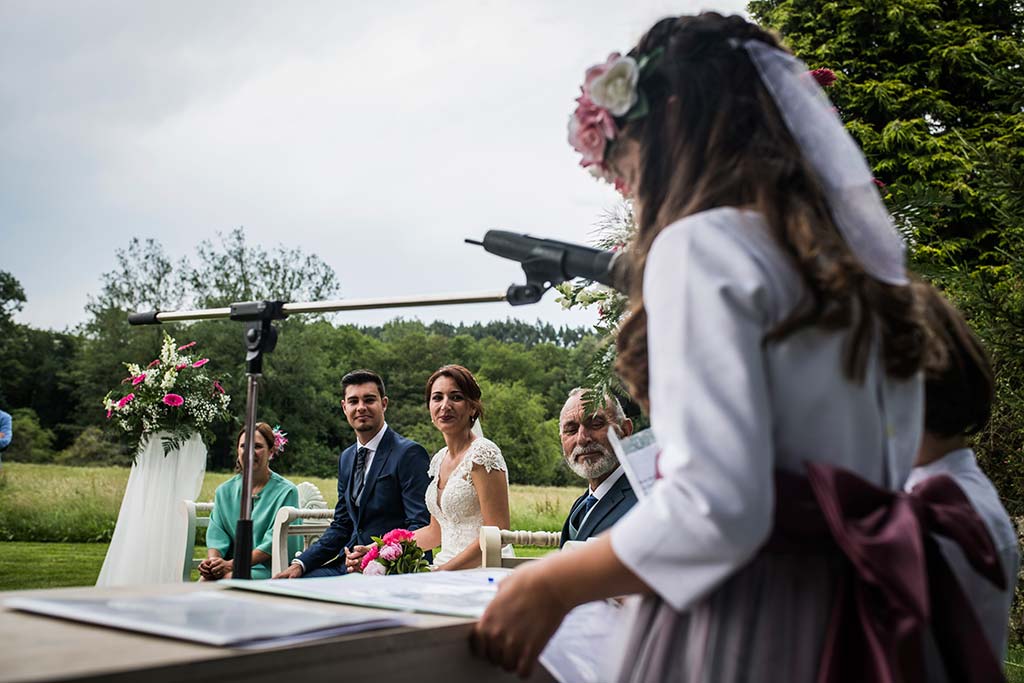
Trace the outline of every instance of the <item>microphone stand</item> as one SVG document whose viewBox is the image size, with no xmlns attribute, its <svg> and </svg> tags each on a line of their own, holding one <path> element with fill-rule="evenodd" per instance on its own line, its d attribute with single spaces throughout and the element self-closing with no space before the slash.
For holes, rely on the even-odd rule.
<svg viewBox="0 0 1024 683">
<path fill-rule="evenodd" d="M 242 490 L 240 511 L 236 529 L 233 578 L 251 579 L 253 458 L 255 426 L 258 412 L 259 382 L 262 377 L 263 357 L 274 350 L 277 340 L 277 330 L 272 323 L 293 314 L 446 305 L 499 302 L 508 300 L 506 293 L 484 293 L 449 295 L 432 295 L 415 297 L 292 303 L 277 301 L 257 301 L 234 303 L 227 307 L 196 310 L 170 311 L 153 311 L 129 314 L 128 318 L 131 325 L 149 325 L 175 321 L 227 319 L 245 322 L 246 366 L 247 388 L 245 418 L 245 455 L 242 462 Z"/>
</svg>

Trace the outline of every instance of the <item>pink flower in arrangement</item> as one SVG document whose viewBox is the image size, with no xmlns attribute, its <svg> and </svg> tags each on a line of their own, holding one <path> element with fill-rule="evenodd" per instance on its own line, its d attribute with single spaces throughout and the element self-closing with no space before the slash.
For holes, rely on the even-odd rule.
<svg viewBox="0 0 1024 683">
<path fill-rule="evenodd" d="M 161 363 L 160 359 L 155 359 L 149 363 L 147 367 L 147 368 L 151 368 L 155 367 Z"/>
<path fill-rule="evenodd" d="M 885 188 L 886 184 L 882 181 L 877 178 L 873 177 L 872 181 L 877 187 L 881 188 Z"/>
<path fill-rule="evenodd" d="M 122 408 L 134 399 L 135 397 L 134 393 L 129 393 L 129 394 L 120 399 L 117 404 L 117 408 Z"/>
<path fill-rule="evenodd" d="M 223 387 L 222 386 L 219 382 L 215 380 L 213 383 L 214 388 L 218 393 L 222 394 L 226 393 Z"/>
<path fill-rule="evenodd" d="M 363 568 L 362 573 L 367 576 L 381 576 L 386 575 L 386 568 L 378 561 L 375 560 L 370 562 Z"/>
<path fill-rule="evenodd" d="M 397 543 L 386 544 L 381 550 L 379 554 L 380 558 L 389 561 L 395 561 L 402 555 L 403 551 L 401 544 Z"/>
<path fill-rule="evenodd" d="M 190 348 L 195 346 L 197 342 L 193 341 L 189 343 L 181 346 L 176 350 L 181 351 L 186 350 Z"/>
<path fill-rule="evenodd" d="M 106 419 L 110 419 L 112 415 L 112 410 L 110 409 L 109 408 L 106 412 Z"/>
<path fill-rule="evenodd" d="M 209 358 L 206 358 L 195 361 L 192 365 L 193 368 L 198 368 L 203 366 L 209 362 Z"/>
<path fill-rule="evenodd" d="M 135 386 L 145 381 L 146 377 L 147 377 L 146 373 L 142 373 L 132 378 L 132 385 Z"/>
<path fill-rule="evenodd" d="M 183 397 L 177 394 L 169 393 L 162 398 L 162 402 L 167 405 L 173 407 L 177 407 L 183 405 L 184 401 Z"/>
<path fill-rule="evenodd" d="M 387 545 L 398 543 L 405 541 L 414 541 L 415 537 L 414 533 L 408 530 L 398 528 L 400 529 L 394 529 L 386 533 L 381 539 L 384 544 Z"/>
<path fill-rule="evenodd" d="M 837 79 L 836 75 L 830 68 L 820 68 L 810 71 L 811 74 L 819 85 L 824 88 L 832 85 Z"/>
<path fill-rule="evenodd" d="M 179 371 L 188 367 L 190 365 L 187 363 L 182 362 L 184 363 L 180 363 L 175 366 L 175 370 Z"/>
<path fill-rule="evenodd" d="M 360 567 L 364 572 L 369 563 L 375 561 L 379 555 L 380 548 L 376 545 L 372 545 L 362 559 Z"/>
<path fill-rule="evenodd" d="M 120 384 L 125 384 L 129 383 L 132 379 L 132 377 L 130 376 L 121 380 Z"/>
</svg>

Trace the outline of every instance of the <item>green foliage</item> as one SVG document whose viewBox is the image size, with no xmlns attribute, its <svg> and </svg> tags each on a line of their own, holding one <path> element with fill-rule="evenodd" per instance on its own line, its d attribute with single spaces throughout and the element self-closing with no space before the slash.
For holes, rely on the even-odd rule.
<svg viewBox="0 0 1024 683">
<path fill-rule="evenodd" d="M 3 454 L 4 461 L 13 461 L 35 463 L 52 462 L 57 454 L 53 451 L 54 436 L 52 431 L 42 426 L 35 412 L 30 408 L 19 408 L 11 411 L 13 436 L 9 446 Z"/>
<path fill-rule="evenodd" d="M 546 418 L 543 405 L 538 396 L 527 388 L 526 384 L 518 381 L 510 384 L 496 383 L 482 378 L 481 388 L 486 399 L 484 416 L 481 422 L 485 435 L 502 449 L 512 483 L 548 483 L 552 481 L 561 458 L 557 418 Z"/>
</svg>

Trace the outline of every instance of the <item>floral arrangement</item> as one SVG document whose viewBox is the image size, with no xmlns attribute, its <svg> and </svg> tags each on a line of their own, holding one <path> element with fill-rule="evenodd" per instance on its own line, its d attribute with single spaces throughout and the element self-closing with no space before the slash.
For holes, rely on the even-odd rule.
<svg viewBox="0 0 1024 683">
<path fill-rule="evenodd" d="M 195 341 L 178 347 L 175 340 L 165 333 L 160 356 L 144 367 L 131 363 L 125 364 L 129 374 L 119 386 L 107 393 L 103 400 L 108 420 L 112 420 L 125 431 L 137 434 L 141 438 L 160 432 L 167 432 L 170 436 L 164 437 L 162 443 L 165 454 L 177 448 L 194 433 L 199 433 L 209 440 L 209 428 L 215 420 L 228 418 L 227 408 L 231 399 L 220 383 L 204 369 L 209 359 L 195 358 L 187 352 L 195 346 Z"/>
<path fill-rule="evenodd" d="M 361 560 L 360 570 L 364 575 L 377 576 L 426 572 L 429 571 L 429 565 L 424 556 L 423 550 L 416 544 L 413 532 L 405 529 L 395 529 L 388 532 L 382 537 L 372 537 L 374 542 Z"/>
<path fill-rule="evenodd" d="M 663 50 L 659 48 L 638 58 L 612 53 L 604 63 L 590 67 L 586 72 L 580 95 L 576 100 L 578 106 L 570 118 L 568 129 L 568 139 L 571 146 L 582 155 L 580 164 L 594 175 L 611 183 L 623 194 L 629 193 L 625 183 L 610 170 L 606 162 L 607 154 L 618 134 L 620 125 L 644 117 L 649 111 L 649 103 L 641 84 L 654 68 Z"/>
</svg>

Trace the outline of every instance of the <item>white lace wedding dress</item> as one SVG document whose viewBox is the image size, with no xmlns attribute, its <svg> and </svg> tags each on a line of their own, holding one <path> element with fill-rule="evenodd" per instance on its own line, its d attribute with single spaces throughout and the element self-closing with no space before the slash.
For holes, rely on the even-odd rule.
<svg viewBox="0 0 1024 683">
<path fill-rule="evenodd" d="M 441 530 L 441 551 L 434 557 L 434 564 L 439 566 L 450 560 L 471 544 L 479 543 L 479 530 L 483 523 L 483 518 L 479 498 L 471 477 L 471 471 L 474 463 L 484 467 L 488 473 L 496 469 L 505 472 L 507 485 L 507 467 L 500 450 L 493 442 L 483 437 L 478 437 L 472 443 L 461 461 L 452 472 L 439 497 L 438 486 L 440 464 L 448 451 L 446 447 L 437 452 L 432 459 L 428 472 L 431 479 L 426 490 L 426 504 L 429 511 L 439 523 Z"/>
</svg>

